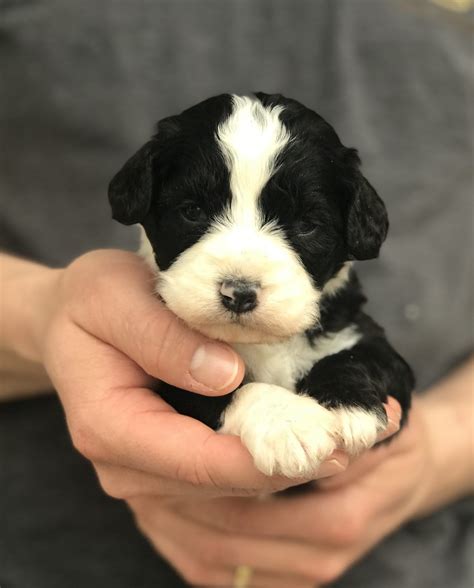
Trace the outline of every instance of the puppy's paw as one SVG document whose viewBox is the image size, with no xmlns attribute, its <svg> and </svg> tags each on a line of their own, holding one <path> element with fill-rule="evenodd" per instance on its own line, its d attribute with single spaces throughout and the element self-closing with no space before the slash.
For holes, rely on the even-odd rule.
<svg viewBox="0 0 474 588">
<path fill-rule="evenodd" d="M 386 416 L 382 409 L 370 411 L 359 407 L 344 407 L 342 406 L 331 410 L 336 417 L 337 421 L 335 432 L 340 441 L 339 445 L 351 455 L 355 456 L 372 447 L 376 442 L 378 434 L 386 429 L 387 423 Z"/>
<path fill-rule="evenodd" d="M 256 467 L 266 475 L 280 474 L 290 478 L 310 478 L 317 474 L 320 465 L 332 452 L 336 446 L 336 441 L 332 433 L 337 429 L 337 420 L 335 414 L 323 407 L 310 397 L 300 395 L 275 385 L 252 383 L 239 389 L 235 398 L 224 414 L 223 425 L 220 431 L 224 433 L 238 435 L 253 457 Z"/>
</svg>

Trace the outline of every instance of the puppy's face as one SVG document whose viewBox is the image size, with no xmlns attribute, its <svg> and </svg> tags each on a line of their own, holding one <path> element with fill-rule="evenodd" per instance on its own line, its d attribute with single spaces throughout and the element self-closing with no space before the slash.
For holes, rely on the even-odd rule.
<svg viewBox="0 0 474 588">
<path fill-rule="evenodd" d="M 284 339 L 317 324 L 321 294 L 334 290 L 347 272 L 346 262 L 351 259 L 366 259 L 376 256 L 388 230 L 384 205 L 358 170 L 359 161 L 355 151 L 344 147 L 331 127 L 318 115 L 294 101 L 261 93 L 247 97 L 224 95 L 209 99 L 175 117 L 160 122 L 156 136 L 128 161 L 111 182 L 109 196 L 115 218 L 125 224 L 142 223 L 147 237 L 146 249 L 159 268 L 157 290 L 168 306 L 189 325 L 209 336 L 231 342 L 268 342 Z"/>
</svg>

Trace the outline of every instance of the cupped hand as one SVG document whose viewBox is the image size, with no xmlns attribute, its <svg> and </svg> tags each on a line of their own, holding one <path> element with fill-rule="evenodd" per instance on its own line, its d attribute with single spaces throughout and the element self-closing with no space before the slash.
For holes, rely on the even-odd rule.
<svg viewBox="0 0 474 588">
<path fill-rule="evenodd" d="M 140 497 L 129 500 L 129 504 L 140 528 L 154 546 L 192 586 L 232 586 L 236 568 L 241 565 L 250 566 L 253 571 L 249 588 L 312 588 L 333 581 L 382 538 L 403 523 L 415 510 L 420 500 L 420 489 L 427 464 L 422 424 L 416 406 L 409 426 L 387 445 L 381 445 L 354 461 L 345 472 L 319 481 L 309 492 L 298 495 L 269 497 L 265 500 L 238 497 L 209 499 Z M 387 410 L 391 422 L 382 439 L 396 431 L 400 415 L 399 405 L 391 398 Z"/>
<path fill-rule="evenodd" d="M 242 379 L 244 368 L 242 361 L 229 346 L 212 341 L 190 330 L 165 307 L 153 293 L 154 277 L 143 261 L 134 254 L 121 251 L 108 250 L 91 252 L 78 259 L 56 277 L 49 299 L 40 313 L 43 319 L 38 338 L 45 367 L 61 399 L 74 445 L 94 465 L 103 488 L 109 495 L 120 498 L 148 495 L 249 495 L 278 490 L 299 482 L 278 477 L 267 478 L 255 468 L 250 455 L 235 436 L 219 435 L 198 421 L 178 414 L 149 388 L 156 378 L 195 393 L 210 395 L 225 394 L 236 388 Z M 322 464 L 319 474 L 324 476 L 344 469 L 348 458 L 338 451 L 330 464 Z"/>
</svg>

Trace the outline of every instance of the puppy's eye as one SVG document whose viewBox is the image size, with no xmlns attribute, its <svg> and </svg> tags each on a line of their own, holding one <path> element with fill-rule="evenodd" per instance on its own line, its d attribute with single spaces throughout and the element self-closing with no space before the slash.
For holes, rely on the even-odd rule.
<svg viewBox="0 0 474 588">
<path fill-rule="evenodd" d="M 197 205 L 194 203 L 190 202 L 183 205 L 180 210 L 181 215 L 185 220 L 189 222 L 196 223 L 200 222 L 206 219 L 206 215 L 204 211 Z"/>
<path fill-rule="evenodd" d="M 317 229 L 317 225 L 313 223 L 310 222 L 312 221 L 302 221 L 296 225 L 295 230 L 295 231 L 299 237 L 305 237 L 313 235 Z"/>
</svg>

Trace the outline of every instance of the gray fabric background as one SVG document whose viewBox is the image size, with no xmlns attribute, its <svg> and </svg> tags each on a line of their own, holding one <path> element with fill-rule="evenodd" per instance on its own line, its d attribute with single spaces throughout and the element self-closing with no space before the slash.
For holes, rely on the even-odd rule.
<svg viewBox="0 0 474 588">
<path fill-rule="evenodd" d="M 472 295 L 470 266 L 472 246 L 472 19 L 433 6 L 428 0 L 145 0 L 139 3 L 128 0 L 35 0 L 0 2 L 0 195 L 2 207 L 0 243 L 4 248 L 57 266 L 87 250 L 99 247 L 136 247 L 136 231 L 111 222 L 106 197 L 106 184 L 121 164 L 149 136 L 153 122 L 215 93 L 258 90 L 288 94 L 314 108 L 334 125 L 344 143 L 359 148 L 366 174 L 387 203 L 392 227 L 380 260 L 359 265 L 374 316 L 385 326 L 392 341 L 415 368 L 421 390 L 437 379 L 472 349 Z M 126 588 L 182 585 L 136 533 L 125 507 L 101 495 L 89 467 L 71 449 L 58 403 L 52 398 L 0 406 L 0 584 L 1 588 L 105 587 Z M 473 578 L 474 527 L 472 502 L 466 500 L 422 522 L 410 525 L 391 537 L 337 583 L 338 587 L 472 588 Z"/>
</svg>

